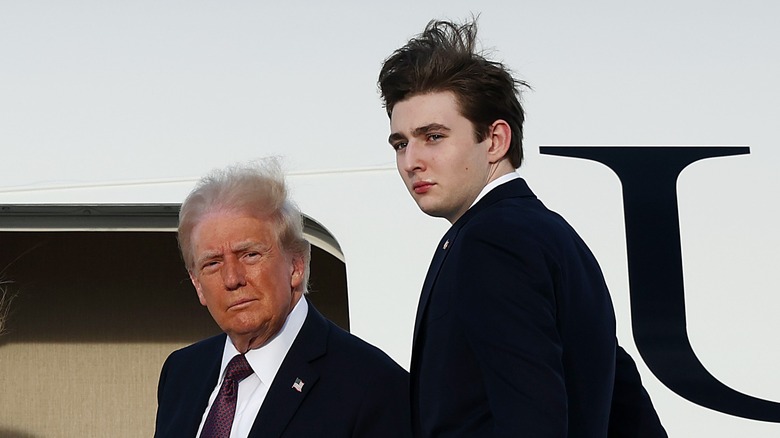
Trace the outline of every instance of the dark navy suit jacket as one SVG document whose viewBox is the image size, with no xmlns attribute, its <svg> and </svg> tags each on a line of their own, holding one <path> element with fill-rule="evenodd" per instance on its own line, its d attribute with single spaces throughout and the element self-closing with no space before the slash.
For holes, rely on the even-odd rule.
<svg viewBox="0 0 780 438">
<path fill-rule="evenodd" d="M 320 437 L 407 437 L 411 435 L 408 386 L 408 373 L 381 351 L 341 329 L 326 319 L 309 303 L 308 314 L 302 327 L 276 375 L 252 428 L 249 437 L 284 437 L 297 438 Z M 195 437 L 211 393 L 216 385 L 226 336 L 223 334 L 197 343 L 172 353 L 163 365 L 158 388 L 158 406 L 155 437 Z M 299 392 L 291 387 L 298 377 L 304 382 L 303 390 Z"/>
<path fill-rule="evenodd" d="M 416 437 L 551 437 L 666 436 L 630 357 L 617 346 L 614 310 L 600 268 L 587 246 L 563 218 L 547 209 L 520 178 L 494 188 L 458 220 L 443 237 L 435 253 L 424 284 L 417 313 L 411 364 L 412 417 Z M 618 402 L 613 412 L 613 400 Z"/>
</svg>

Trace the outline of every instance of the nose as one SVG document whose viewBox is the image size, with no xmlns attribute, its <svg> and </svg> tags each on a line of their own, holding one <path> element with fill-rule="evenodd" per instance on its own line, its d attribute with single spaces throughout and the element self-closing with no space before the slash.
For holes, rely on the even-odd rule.
<svg viewBox="0 0 780 438">
<path fill-rule="evenodd" d="M 223 263 L 222 277 L 226 289 L 230 291 L 236 290 L 246 285 L 246 274 L 244 266 L 235 258 L 226 258 Z"/>
<path fill-rule="evenodd" d="M 425 166 L 423 158 L 422 148 L 414 141 L 409 141 L 401 154 L 398 154 L 398 168 L 408 173 L 412 173 L 417 171 L 424 170 Z"/>
</svg>

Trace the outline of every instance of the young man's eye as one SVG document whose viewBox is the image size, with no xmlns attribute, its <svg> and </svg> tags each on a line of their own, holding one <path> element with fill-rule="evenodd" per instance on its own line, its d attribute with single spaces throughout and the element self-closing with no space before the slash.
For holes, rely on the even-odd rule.
<svg viewBox="0 0 780 438">
<path fill-rule="evenodd" d="M 438 141 L 442 139 L 443 137 L 443 135 L 434 133 L 435 134 L 428 134 L 427 137 L 428 141 Z"/>
<path fill-rule="evenodd" d="M 395 151 L 399 151 L 403 149 L 407 146 L 407 143 L 405 142 L 399 142 L 391 144 L 391 145 Z"/>
</svg>

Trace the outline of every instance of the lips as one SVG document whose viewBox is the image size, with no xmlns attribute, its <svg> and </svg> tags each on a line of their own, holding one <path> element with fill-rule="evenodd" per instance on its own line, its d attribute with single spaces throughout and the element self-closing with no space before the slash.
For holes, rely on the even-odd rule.
<svg viewBox="0 0 780 438">
<path fill-rule="evenodd" d="M 255 300 L 250 298 L 245 299 L 239 300 L 229 306 L 230 311 L 231 310 L 239 310 L 243 307 Z"/>
<path fill-rule="evenodd" d="M 413 184 L 413 191 L 417 194 L 423 194 L 427 192 L 435 185 L 433 182 L 427 181 L 419 181 L 414 183 Z"/>
</svg>

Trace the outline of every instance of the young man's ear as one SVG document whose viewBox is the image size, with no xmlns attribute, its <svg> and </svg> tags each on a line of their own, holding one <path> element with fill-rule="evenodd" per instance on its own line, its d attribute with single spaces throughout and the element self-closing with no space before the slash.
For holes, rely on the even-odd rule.
<svg viewBox="0 0 780 438">
<path fill-rule="evenodd" d="M 512 133 L 510 127 L 506 121 L 499 119 L 492 123 L 489 132 L 489 137 L 490 143 L 488 151 L 489 161 L 492 164 L 497 163 L 505 157 L 509 151 Z"/>
</svg>

